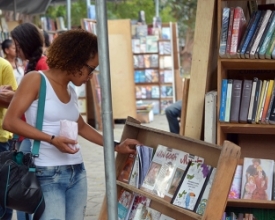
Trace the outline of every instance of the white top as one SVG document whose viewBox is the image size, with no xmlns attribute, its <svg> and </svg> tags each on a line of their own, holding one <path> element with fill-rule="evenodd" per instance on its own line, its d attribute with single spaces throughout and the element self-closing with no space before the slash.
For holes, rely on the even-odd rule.
<svg viewBox="0 0 275 220">
<path fill-rule="evenodd" d="M 40 70 L 39 72 L 45 76 L 46 82 L 46 95 L 44 115 L 43 126 L 42 131 L 47 134 L 52 135 L 58 136 L 60 129 L 60 120 L 64 120 L 77 121 L 79 117 L 79 114 L 77 102 L 77 96 L 74 90 L 71 86 L 68 86 L 68 90 L 71 96 L 70 101 L 66 104 L 60 101 L 50 83 L 46 76 Z M 40 144 L 39 157 L 35 159 L 35 166 L 50 166 L 71 165 L 83 163 L 83 159 L 80 150 L 75 154 L 71 154 L 63 153 L 57 149 L 54 145 L 42 141 Z M 34 100 L 28 109 L 25 114 L 27 123 L 35 127 L 37 111 L 38 100 Z"/>
<path fill-rule="evenodd" d="M 17 66 L 17 68 L 13 69 L 15 78 L 16 78 L 17 85 L 19 85 L 24 75 L 24 68 L 20 66 Z"/>
</svg>

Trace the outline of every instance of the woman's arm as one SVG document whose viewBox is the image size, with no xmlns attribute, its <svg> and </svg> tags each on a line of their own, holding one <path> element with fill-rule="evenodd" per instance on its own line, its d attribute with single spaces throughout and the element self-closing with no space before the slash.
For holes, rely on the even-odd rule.
<svg viewBox="0 0 275 220">
<path fill-rule="evenodd" d="M 78 121 L 78 134 L 84 138 L 89 141 L 97 144 L 101 146 L 103 146 L 103 136 L 97 131 L 85 122 L 84 121 L 81 115 L 80 114 Z M 135 149 L 131 147 L 134 146 L 138 144 L 140 144 L 137 140 L 131 139 L 127 139 L 124 141 L 117 146 L 116 145 L 114 150 L 118 152 L 119 153 L 135 153 Z"/>
<path fill-rule="evenodd" d="M 32 102 L 38 98 L 38 93 L 40 86 L 41 75 L 37 72 L 31 72 L 24 76 L 21 82 L 19 87 L 15 93 L 13 98 L 8 109 L 4 118 L 3 125 L 3 129 L 4 129 L 16 134 L 27 138 L 39 140 L 51 143 L 57 147 L 60 151 L 70 153 L 74 153 L 78 150 L 74 150 L 69 147 L 68 144 L 75 144 L 75 141 L 62 137 L 55 137 L 52 141 L 52 136 L 40 131 L 34 127 L 28 124 L 20 118 L 26 111 L 32 103 Z"/>
</svg>

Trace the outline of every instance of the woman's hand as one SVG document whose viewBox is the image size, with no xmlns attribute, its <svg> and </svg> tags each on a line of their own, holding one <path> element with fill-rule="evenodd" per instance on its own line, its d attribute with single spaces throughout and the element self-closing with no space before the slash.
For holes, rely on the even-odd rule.
<svg viewBox="0 0 275 220">
<path fill-rule="evenodd" d="M 137 140 L 133 139 L 127 139 L 123 141 L 123 142 L 116 146 L 115 151 L 117 151 L 119 153 L 127 154 L 131 153 L 135 154 L 136 152 L 135 148 L 132 148 L 136 145 L 140 144 Z M 131 144 L 132 146 L 132 147 L 130 146 Z"/>
<path fill-rule="evenodd" d="M 57 148 L 58 148 L 58 150 L 64 153 L 74 154 L 78 152 L 80 150 L 76 148 L 74 149 L 69 146 L 69 144 L 75 145 L 76 143 L 77 145 L 77 141 L 69 139 L 65 137 L 64 137 L 56 136 L 58 137 L 54 137 L 51 143 Z"/>
<path fill-rule="evenodd" d="M 11 90 L 7 89 L 1 89 L 0 92 L 0 100 L 1 100 L 8 103 L 11 101 L 13 97 L 15 92 Z"/>
</svg>

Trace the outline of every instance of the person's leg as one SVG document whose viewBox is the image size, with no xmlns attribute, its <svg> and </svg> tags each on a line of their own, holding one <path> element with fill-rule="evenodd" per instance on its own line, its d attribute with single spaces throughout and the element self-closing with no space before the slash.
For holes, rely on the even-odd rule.
<svg viewBox="0 0 275 220">
<path fill-rule="evenodd" d="M 178 118 L 180 118 L 181 114 L 182 105 L 182 101 L 177 101 L 169 106 L 165 109 L 165 113 L 169 126 L 170 132 L 174 133 L 179 134 L 180 129 L 179 126 Z"/>
<path fill-rule="evenodd" d="M 74 174 L 72 177 L 71 183 L 71 187 L 67 190 L 66 197 L 66 220 L 76 220 L 74 219 L 83 220 L 83 218 L 84 220 L 87 201 L 87 184 L 86 171 L 83 163 L 79 165 L 75 165 L 74 168 Z"/>
<path fill-rule="evenodd" d="M 12 218 L 13 210 L 9 208 L 6 208 L 6 210 L 5 215 L 1 218 L 0 219 L 1 220 L 11 220 Z M 10 143 L 8 142 L 0 142 L 0 152 L 9 151 L 10 149 Z"/>
<path fill-rule="evenodd" d="M 26 216 L 24 212 L 20 211 L 16 211 L 17 216 L 17 220 L 26 220 Z M 29 220 L 33 219 L 32 218 L 32 215 L 29 214 Z"/>
</svg>

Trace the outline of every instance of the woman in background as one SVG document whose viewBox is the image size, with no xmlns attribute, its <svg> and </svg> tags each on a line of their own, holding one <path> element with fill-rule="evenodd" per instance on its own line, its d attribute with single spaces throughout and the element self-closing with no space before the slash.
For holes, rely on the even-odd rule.
<svg viewBox="0 0 275 220">
<path fill-rule="evenodd" d="M 2 49 L 4 53 L 5 57 L 5 59 L 9 61 L 13 68 L 14 73 L 17 83 L 17 85 L 19 85 L 24 75 L 24 70 L 25 68 L 21 59 L 17 58 L 16 55 L 16 49 L 14 44 L 12 40 L 11 39 L 7 39 L 2 42 Z"/>
</svg>

